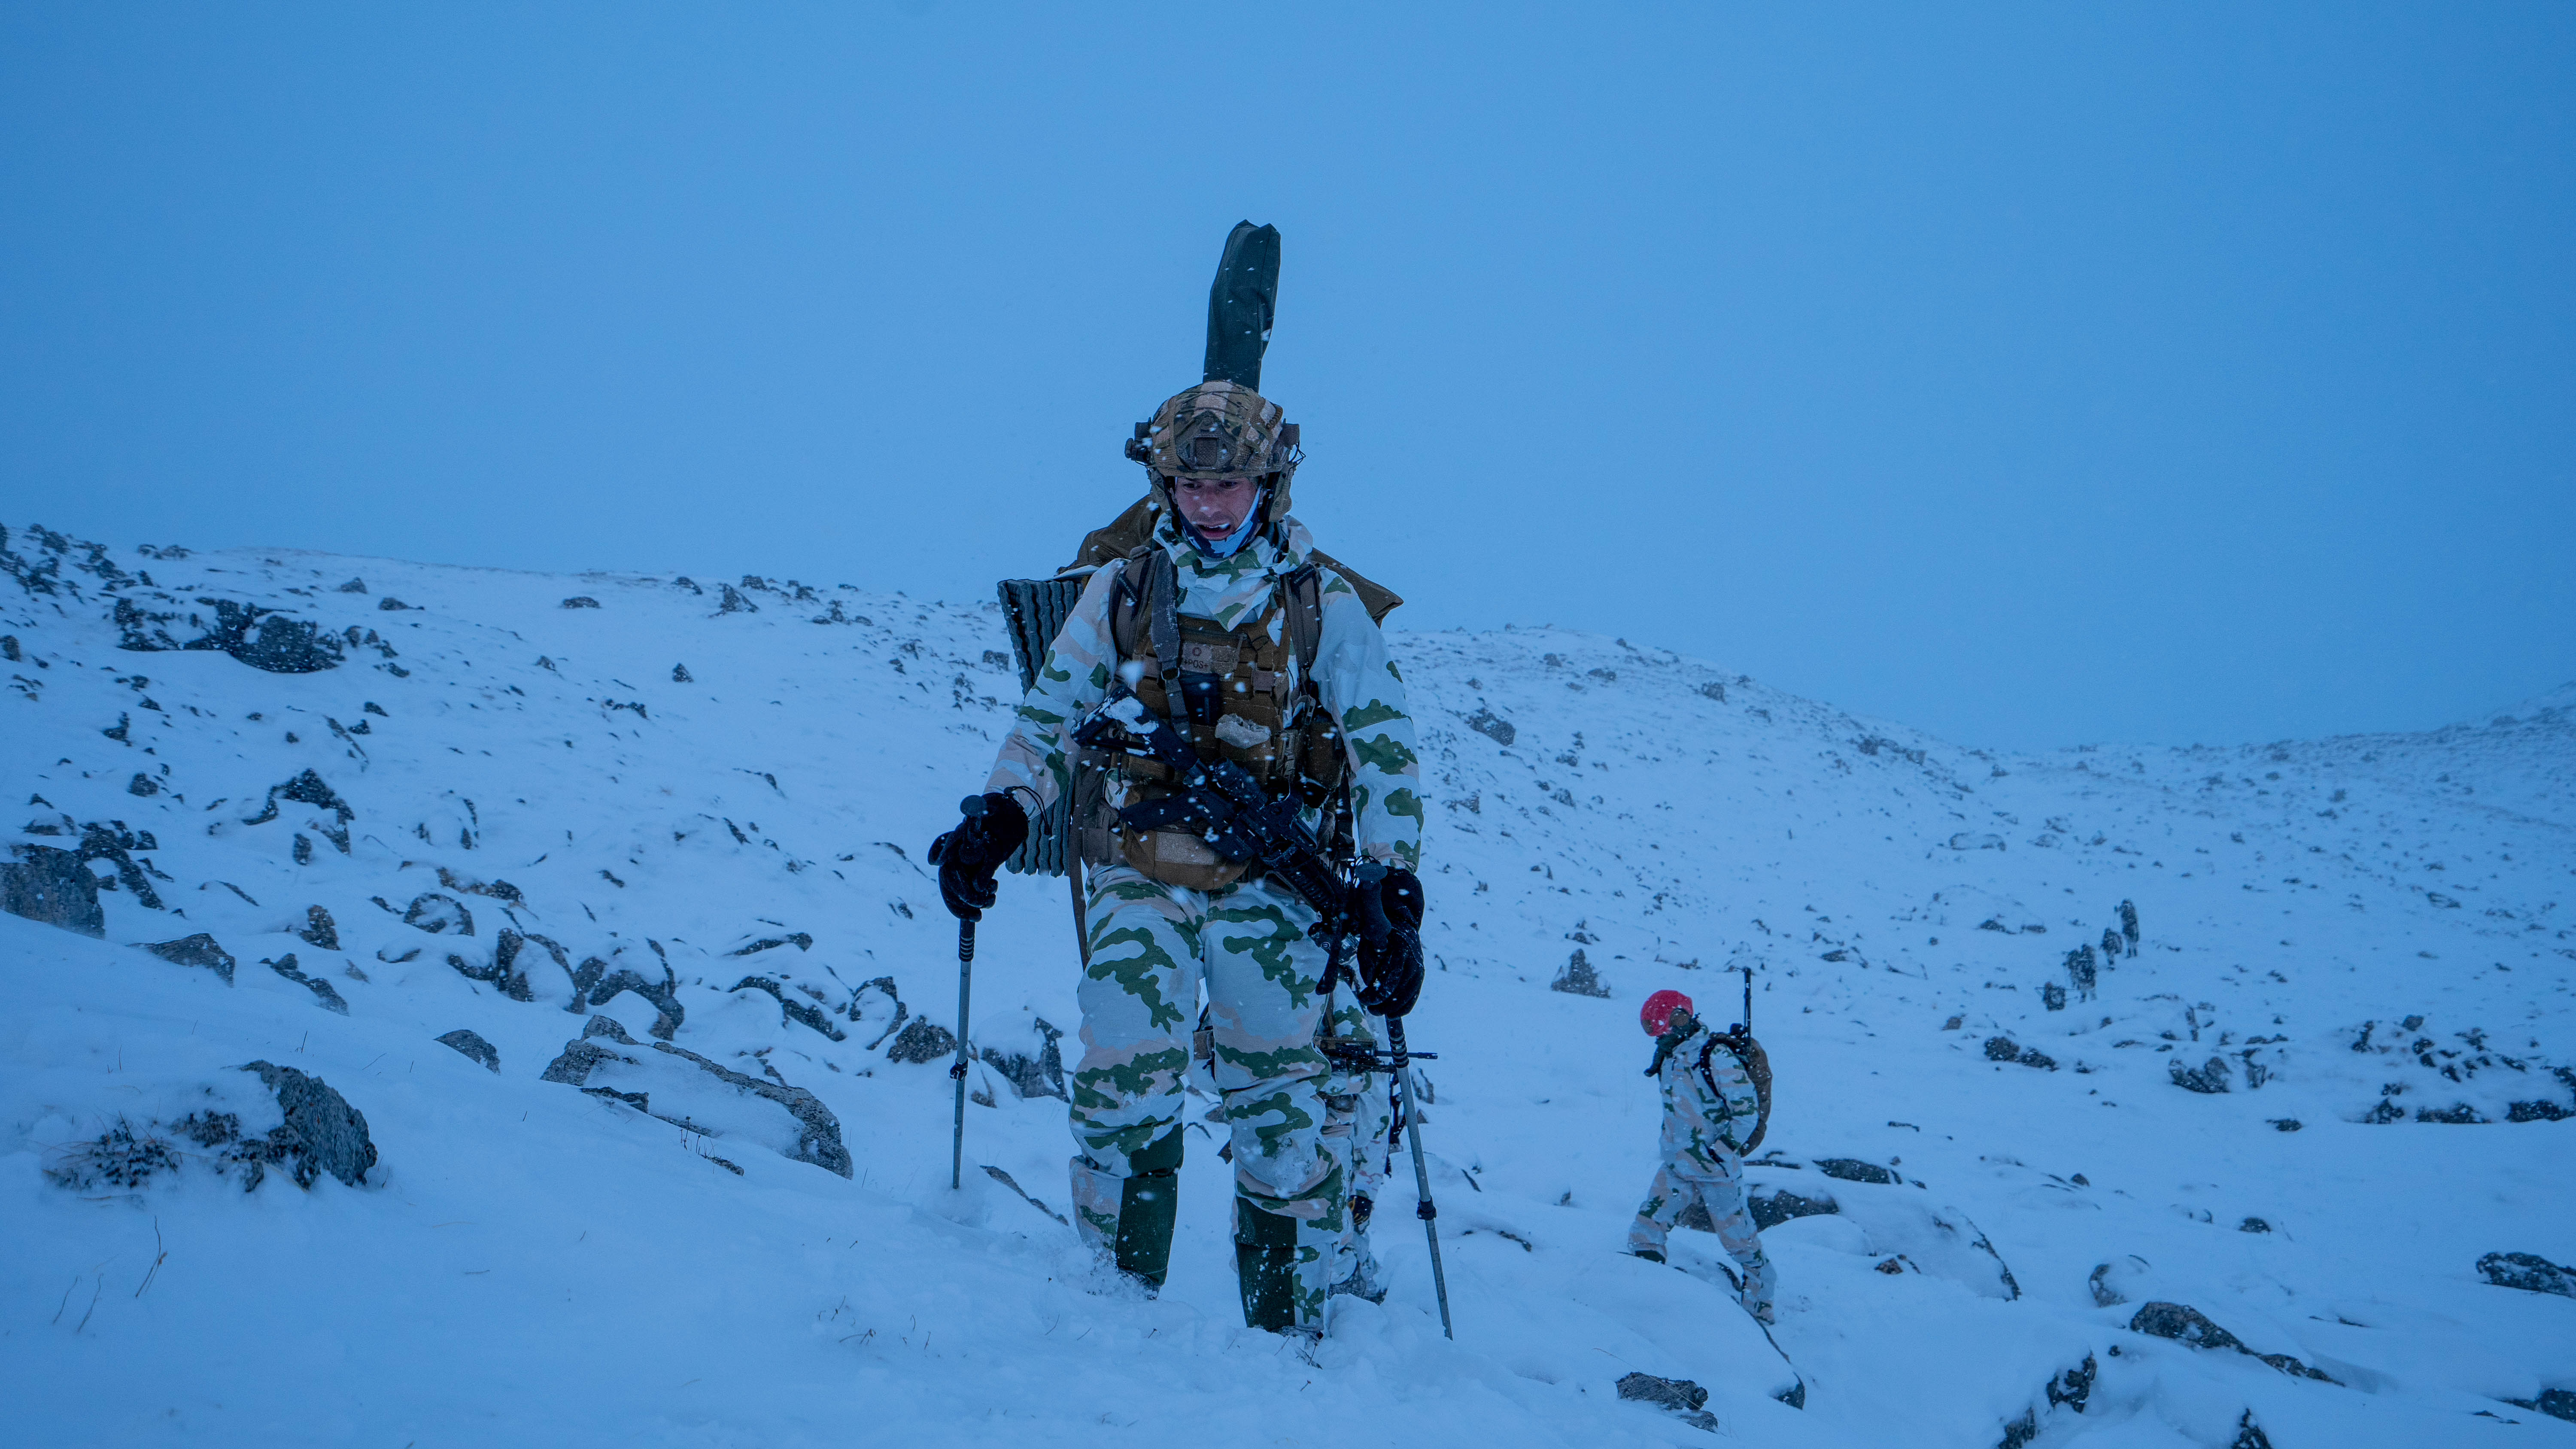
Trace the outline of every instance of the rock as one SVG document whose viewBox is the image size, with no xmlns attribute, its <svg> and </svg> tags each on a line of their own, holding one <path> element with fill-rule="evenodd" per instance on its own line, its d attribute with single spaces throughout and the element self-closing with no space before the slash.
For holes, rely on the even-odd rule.
<svg viewBox="0 0 2576 1449">
<path fill-rule="evenodd" d="M 1857 1159 L 1844 1158 L 1816 1159 L 1815 1166 L 1828 1177 L 1846 1181 L 1893 1186 L 1902 1179 L 1891 1169 Z"/>
<path fill-rule="evenodd" d="M 307 925 L 294 934 L 318 949 L 336 951 L 341 949 L 334 920 L 326 908 L 314 904 L 307 909 Z"/>
<path fill-rule="evenodd" d="M 2254 1418 L 2252 1411 L 2248 1409 L 2241 1415 L 2237 1436 L 2230 1442 L 2229 1449 L 2272 1449 L 2271 1442 Z"/>
<path fill-rule="evenodd" d="M 104 938 L 104 914 L 98 900 L 98 882 L 78 853 L 47 846 L 27 845 L 12 847 L 21 858 L 17 863 L 0 864 L 0 911 L 96 938 Z"/>
<path fill-rule="evenodd" d="M 495 1074 L 500 1070 L 498 1051 L 488 1041 L 472 1030 L 461 1028 L 441 1035 L 436 1040 L 484 1066 Z"/>
<path fill-rule="evenodd" d="M 738 1119 L 738 1105 L 744 1097 L 763 1099 L 783 1109 L 793 1124 L 792 1145 L 781 1149 L 783 1155 L 813 1164 L 847 1178 L 855 1174 L 836 1119 L 812 1092 L 731 1070 L 696 1053 L 659 1041 L 652 1043 L 652 1055 L 617 1051 L 601 1042 L 632 1048 L 638 1044 L 610 1018 L 593 1016 L 580 1040 L 571 1042 L 540 1079 L 571 1085 L 595 1095 L 615 1098 L 664 1121 L 704 1135 L 725 1135 L 728 1129 L 712 1119 L 720 1116 Z M 696 1120 L 673 1100 L 701 1102 L 709 1121 Z M 652 1093 L 620 1089 L 629 1084 L 652 1084 Z M 611 1080 L 594 1086 L 590 1078 L 604 1071 Z M 746 1131 L 764 1130 L 754 1123 Z"/>
<path fill-rule="evenodd" d="M 405 923 L 425 932 L 439 934 L 453 929 L 457 935 L 468 937 L 475 935 L 473 920 L 470 911 L 454 897 L 436 892 L 426 892 L 414 898 L 402 916 Z"/>
<path fill-rule="evenodd" d="M 588 957 L 572 972 L 574 995 L 571 1009 L 578 1011 L 600 1007 L 621 993 L 631 991 L 657 1007 L 657 1020 L 647 1031 L 658 1039 L 671 1040 L 684 1021 L 685 1011 L 677 996 L 677 980 L 666 963 L 662 963 L 662 978 L 658 983 L 629 966 L 614 966 L 596 957 Z M 531 935 L 527 939 L 544 945 L 562 965 L 566 954 L 548 939 Z"/>
<path fill-rule="evenodd" d="M 2084 1412 L 2098 1374 L 2096 1358 L 2090 1353 L 2080 1365 L 2065 1370 L 2050 1380 L 2044 1391 L 2052 1408 L 2064 1404 L 2079 1413 Z"/>
<path fill-rule="evenodd" d="M 980 1059 L 1011 1084 L 1017 1096 L 1024 1100 L 1040 1097 L 1052 1097 L 1069 1101 L 1058 1042 L 1064 1034 L 1041 1017 L 1032 1023 L 1040 1041 L 1036 1053 L 1006 1052 L 989 1044 L 983 1049 Z"/>
<path fill-rule="evenodd" d="M 2163 1302 L 2151 1302 L 2141 1307 L 2128 1326 L 2131 1331 L 2181 1342 L 2192 1347 L 2250 1352 L 2240 1340 L 2195 1309 L 2185 1305 Z"/>
<path fill-rule="evenodd" d="M 598 609 L 602 607 L 597 599 L 587 596 L 575 596 L 564 599 L 559 606 L 565 609 Z"/>
<path fill-rule="evenodd" d="M 132 777 L 127 788 L 127 793 L 139 797 L 149 798 L 160 794 L 160 784 L 146 773 L 138 772 Z"/>
<path fill-rule="evenodd" d="M 295 1069 L 257 1060 L 241 1069 L 256 1073 L 277 1098 L 286 1122 L 266 1135 L 264 1152 L 241 1158 L 255 1166 L 291 1161 L 290 1172 L 299 1187 L 309 1188 L 324 1171 L 348 1186 L 362 1185 L 379 1158 L 362 1114 L 319 1078 Z M 248 1186 L 255 1188 L 260 1180 L 255 1171 Z"/>
<path fill-rule="evenodd" d="M 2199 1068 L 2186 1068 L 2179 1060 L 2168 1064 L 2169 1074 L 2173 1084 L 2195 1093 L 2210 1094 L 2223 1094 L 2230 1091 L 2229 1065 L 2223 1057 L 2212 1056 Z"/>
<path fill-rule="evenodd" d="M 1613 994 L 1609 985 L 1600 979 L 1580 946 L 1572 952 L 1570 959 L 1551 983 L 1552 990 L 1598 998 L 1608 998 Z"/>
<path fill-rule="evenodd" d="M 687 669 L 684 663 L 680 664 L 675 664 L 671 674 L 672 682 L 685 684 L 694 682 L 693 677 Z"/>
<path fill-rule="evenodd" d="M 1758 1230 L 1764 1230 L 1797 1217 L 1840 1213 L 1839 1205 L 1829 1196 L 1805 1196 L 1782 1188 L 1766 1193 L 1757 1190 L 1748 1196 L 1748 1207 Z"/>
<path fill-rule="evenodd" d="M 1500 746 L 1509 747 L 1516 740 L 1516 729 L 1508 720 L 1494 714 L 1489 708 L 1480 705 L 1476 713 L 1463 721 L 1467 728 L 1491 738 Z"/>
<path fill-rule="evenodd" d="M 528 938 L 514 930 L 504 927 L 496 940 L 494 955 L 488 964 L 475 964 L 459 954 L 451 953 L 446 956 L 447 964 L 464 977 L 493 985 L 511 1000 L 534 1001 L 534 993 L 525 970 L 517 963 Z M 555 958 L 560 965 L 563 957 L 558 948 Z"/>
<path fill-rule="evenodd" d="M 2476 1264 L 2477 1271 L 2492 1285 L 2532 1292 L 2576 1297 L 2576 1268 L 2558 1264 L 2534 1254 L 2519 1252 L 2491 1252 L 2481 1257 Z"/>
<path fill-rule="evenodd" d="M 215 621 L 209 626 L 199 615 L 188 615 L 190 625 L 205 631 L 197 638 L 181 645 L 161 625 L 174 622 L 179 615 L 147 612 L 120 596 L 113 617 L 121 633 L 120 648 L 146 652 L 176 649 L 224 652 L 253 667 L 276 673 L 310 673 L 336 668 L 342 660 L 343 640 L 310 622 L 294 619 L 274 610 L 229 600 L 201 597 L 197 602 L 215 611 Z"/>
<path fill-rule="evenodd" d="M 369 592 L 361 577 L 352 577 L 351 579 L 338 586 L 335 591 L 344 593 L 365 594 Z"/>
<path fill-rule="evenodd" d="M 2040 992 L 2045 1009 L 2052 1012 L 2064 1010 L 2067 1004 L 2067 991 L 2065 987 L 2055 982 L 2048 982 L 2041 985 Z"/>
<path fill-rule="evenodd" d="M 865 1038 L 866 1049 L 875 1050 L 902 1029 L 910 1015 L 908 1006 L 899 999 L 895 979 L 890 976 L 881 976 L 865 983 L 853 990 L 850 1000 L 842 1007 L 842 1014 L 857 1026 L 854 1034 Z"/>
<path fill-rule="evenodd" d="M 1993 833 L 1959 832 L 1948 838 L 1947 847 L 1954 850 L 1991 849 L 2000 851 L 2006 849 L 2006 843 L 2001 836 Z"/>
<path fill-rule="evenodd" d="M 315 996 L 319 1004 L 339 1014 L 348 1015 L 348 1005 L 328 981 L 308 975 L 301 970 L 297 956 L 292 952 L 276 960 L 263 960 L 261 964 L 268 965 L 280 976 L 304 986 Z"/>
<path fill-rule="evenodd" d="M 2504 1400 L 2518 1407 L 2537 1411 L 2562 1420 L 2576 1422 L 2576 1392 L 2560 1389 L 2546 1389 L 2535 1400 Z"/>
<path fill-rule="evenodd" d="M 2240 1223 L 2238 1231 L 2255 1234 L 2269 1234 L 2273 1229 L 2266 1219 L 2255 1216 L 2247 1216 Z"/>
<path fill-rule="evenodd" d="M 1639 1372 L 1631 1372 L 1617 1381 L 1617 1393 L 1622 1400 L 1645 1403 L 1670 1411 L 1696 1427 L 1712 1432 L 1718 1429 L 1718 1420 L 1703 1410 L 1709 1396 L 1707 1390 L 1690 1380 L 1664 1378 Z"/>
<path fill-rule="evenodd" d="M 2152 1302 L 2143 1306 L 2128 1325 L 2132 1331 L 2175 1340 L 2191 1347 L 2214 1350 L 2228 1349 L 2253 1357 L 2286 1374 L 2328 1383 L 2339 1382 L 2289 1354 L 2259 1354 L 2194 1308 L 2166 1302 Z"/>
<path fill-rule="evenodd" d="M 210 934 L 202 932 L 167 942 L 143 945 L 143 949 L 167 961 L 187 966 L 203 967 L 215 971 L 226 984 L 231 984 L 236 966 L 236 959 L 221 948 Z"/>
<path fill-rule="evenodd" d="M 956 1038 L 949 1030 L 917 1016 L 896 1035 L 885 1051 L 889 1060 L 902 1063 L 924 1064 L 949 1058 L 956 1052 Z"/>
<path fill-rule="evenodd" d="M 2005 1063 L 2017 1061 L 2021 1052 L 2018 1044 L 2007 1036 L 1993 1036 L 1984 1043 L 1984 1054 L 1990 1061 Z"/>
<path fill-rule="evenodd" d="M 727 990 L 731 993 L 751 988 L 764 991 L 779 1002 L 785 1019 L 802 1024 L 836 1042 L 847 1039 L 845 1034 L 817 1007 L 809 1003 L 792 999 L 778 982 L 767 977 L 747 976 Z"/>
</svg>

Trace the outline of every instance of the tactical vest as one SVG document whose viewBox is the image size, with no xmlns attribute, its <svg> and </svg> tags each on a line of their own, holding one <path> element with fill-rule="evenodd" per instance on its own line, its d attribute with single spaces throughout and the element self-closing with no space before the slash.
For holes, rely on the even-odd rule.
<svg viewBox="0 0 2576 1449">
<path fill-rule="evenodd" d="M 1253 775 L 1273 798 L 1294 790 L 1304 804 L 1324 811 L 1319 835 L 1328 849 L 1342 844 L 1348 833 L 1345 760 L 1341 735 L 1312 677 L 1322 626 L 1319 570 L 1311 563 L 1278 578 L 1264 613 L 1230 630 L 1205 619 L 1179 615 L 1177 568 L 1162 547 L 1150 544 L 1126 555 L 1109 601 L 1109 630 L 1120 670 L 1141 702 L 1181 728 L 1203 760 L 1229 759 Z M 1076 816 L 1083 859 L 1092 865 L 1123 862 L 1156 882 L 1200 890 L 1216 890 L 1240 880 L 1254 862 L 1226 862 L 1197 834 L 1174 829 L 1133 830 L 1122 827 L 1102 788 L 1082 789 L 1082 776 L 1096 783 L 1113 774 L 1126 782 L 1129 803 L 1158 798 L 1173 788 L 1172 771 L 1157 761 L 1114 752 L 1088 752 L 1077 764 Z"/>
</svg>

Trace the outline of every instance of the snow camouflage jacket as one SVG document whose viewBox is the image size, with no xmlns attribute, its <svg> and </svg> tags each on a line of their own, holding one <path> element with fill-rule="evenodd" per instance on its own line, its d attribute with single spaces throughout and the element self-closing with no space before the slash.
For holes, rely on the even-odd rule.
<svg viewBox="0 0 2576 1449">
<path fill-rule="evenodd" d="M 1708 1176 L 1722 1173 L 1721 1156 L 1739 1156 L 1759 1119 L 1758 1093 L 1741 1059 L 1703 1025 L 1698 1025 L 1670 1051 L 1661 1053 L 1661 1065 L 1656 1074 L 1664 1105 L 1660 1142 L 1663 1161 Z M 1705 1054 L 1706 1076 L 1702 1075 L 1703 1050 Z"/>
<path fill-rule="evenodd" d="M 1348 581 L 1328 568 L 1320 571 L 1321 633 L 1314 667 L 1315 685 L 1344 738 L 1359 856 L 1418 870 L 1425 813 L 1419 790 L 1419 764 L 1402 681 L 1382 634 Z M 1065 733 L 1069 720 L 1106 697 L 1116 660 L 1107 611 L 1117 569 L 1103 566 L 1092 576 L 1041 666 L 997 758 L 987 791 L 1024 787 L 1049 806 L 1071 788 L 1071 765 Z M 1278 579 L 1308 564 L 1312 538 L 1292 517 L 1279 530 L 1284 546 L 1258 536 L 1232 558 L 1212 561 L 1179 535 L 1166 513 L 1154 540 L 1173 558 L 1182 592 L 1178 611 L 1230 629 L 1269 610 Z M 1110 804 L 1124 806 L 1126 785 L 1112 774 Z"/>
</svg>

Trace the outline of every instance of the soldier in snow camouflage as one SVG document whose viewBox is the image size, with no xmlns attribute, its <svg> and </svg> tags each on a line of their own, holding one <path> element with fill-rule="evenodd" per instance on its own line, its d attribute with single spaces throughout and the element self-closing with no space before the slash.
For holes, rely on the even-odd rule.
<svg viewBox="0 0 2576 1449">
<path fill-rule="evenodd" d="M 1695 1201 L 1705 1207 L 1721 1243 L 1740 1268 L 1740 1301 L 1760 1322 L 1771 1323 L 1776 1278 L 1748 1209 L 1741 1158 L 1761 1113 L 1758 1091 L 1741 1058 L 1694 1016 L 1689 999 L 1674 991 L 1658 991 L 1647 1002 L 1640 1022 L 1657 1040 L 1657 1055 L 1648 1073 L 1657 1079 L 1663 1102 L 1659 1168 L 1628 1235 L 1630 1252 L 1653 1261 L 1664 1262 L 1669 1230 Z"/>
<path fill-rule="evenodd" d="M 1410 872 L 1418 863 L 1424 815 L 1403 682 L 1357 589 L 1335 568 L 1315 564 L 1309 533 L 1285 511 L 1296 446 L 1276 407 L 1233 383 L 1210 382 L 1171 399 L 1129 453 L 1153 469 L 1155 514 L 1151 543 L 1094 573 L 1041 665 L 988 781 L 988 796 L 1033 819 L 1076 786 L 1077 757 L 1067 724 L 1120 684 L 1158 710 L 1192 714 L 1191 738 L 1252 770 L 1273 793 L 1304 788 L 1309 825 L 1326 836 L 1343 799 L 1357 857 Z M 1157 1286 L 1167 1272 L 1191 1036 L 1204 986 L 1236 1180 L 1235 1231 L 1247 1322 L 1273 1328 L 1320 1326 L 1333 1259 L 1353 1257 L 1348 1202 L 1361 1112 L 1317 1045 L 1319 1028 L 1358 1008 L 1322 988 L 1325 953 L 1306 933 L 1315 914 L 1289 890 L 1219 860 L 1189 832 L 1104 829 L 1091 839 L 1081 1057 L 1072 1078 L 1073 1194 L 1084 1236 L 1130 1274 Z M 1161 659 L 1134 602 L 1135 577 L 1166 577 L 1181 658 Z M 1103 776 L 1106 812 L 1151 796 L 1165 781 L 1119 757 Z M 1311 567 L 1315 619 L 1291 617 L 1290 583 Z M 1285 642 L 1298 627 L 1313 628 L 1311 671 Z M 1335 779 L 1317 789 L 1317 741 Z"/>
</svg>

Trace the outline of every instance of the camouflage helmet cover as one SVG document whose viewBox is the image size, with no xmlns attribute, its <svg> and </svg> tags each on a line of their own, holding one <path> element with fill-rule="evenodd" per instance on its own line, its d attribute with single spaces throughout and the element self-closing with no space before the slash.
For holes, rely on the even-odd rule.
<svg viewBox="0 0 2576 1449">
<path fill-rule="evenodd" d="M 1217 380 L 1191 387 L 1163 403 L 1127 447 L 1128 455 L 1164 478 L 1262 477 L 1291 474 L 1303 456 L 1297 445 L 1297 427 L 1285 422 L 1283 410 L 1251 390 L 1231 381 Z"/>
</svg>

